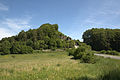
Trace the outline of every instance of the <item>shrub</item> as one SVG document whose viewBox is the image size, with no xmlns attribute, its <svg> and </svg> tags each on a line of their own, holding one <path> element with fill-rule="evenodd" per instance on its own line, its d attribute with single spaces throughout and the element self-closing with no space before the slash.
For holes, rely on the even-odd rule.
<svg viewBox="0 0 120 80">
<path fill-rule="evenodd" d="M 73 55 L 75 59 L 80 59 L 83 55 L 89 51 L 90 51 L 89 48 L 88 48 L 84 46 L 80 46 L 80 47 L 76 49 Z"/>
<path fill-rule="evenodd" d="M 55 48 L 50 49 L 53 51 L 54 51 L 57 49 Z"/>
<path fill-rule="evenodd" d="M 106 50 L 106 54 L 116 55 L 120 54 L 116 51 L 112 51 L 108 50 L 107 52 Z"/>
<path fill-rule="evenodd" d="M 106 54 L 106 52 L 107 51 L 103 50 L 98 53 L 102 54 Z"/>
<path fill-rule="evenodd" d="M 106 50 L 108 51 L 103 50 L 97 53 L 102 54 L 106 54 L 115 55 L 119 55 L 119 52 L 112 50 L 114 51 L 110 50 Z"/>
<path fill-rule="evenodd" d="M 0 55 L 3 55 L 3 52 L 0 52 Z"/>
<path fill-rule="evenodd" d="M 73 56 L 75 51 L 74 47 L 73 49 L 69 49 L 68 51 L 68 55 L 71 56 Z"/>
<path fill-rule="evenodd" d="M 78 48 L 74 50 L 71 49 L 69 53 L 69 55 L 73 55 L 75 59 L 80 59 L 82 61 L 80 62 L 89 63 L 95 63 L 94 55 L 91 50 L 91 47 L 87 45 L 83 46 L 81 46 Z"/>
<path fill-rule="evenodd" d="M 76 49 L 73 55 L 75 59 L 80 59 L 84 53 L 85 52 L 85 48 L 81 47 L 80 47 Z"/>
<path fill-rule="evenodd" d="M 91 46 L 84 44 L 86 43 L 82 43 L 78 46 L 80 47 L 84 47 L 86 50 L 87 51 L 91 50 Z"/>
<path fill-rule="evenodd" d="M 84 52 L 79 52 L 78 54 L 74 54 L 74 58 L 77 59 L 81 59 L 84 54 L 86 53 Z"/>
<path fill-rule="evenodd" d="M 81 61 L 81 62 L 88 63 L 94 63 L 95 62 L 94 58 L 94 54 L 90 52 L 87 53 L 83 55 L 82 54 Z"/>
<path fill-rule="evenodd" d="M 42 53 L 42 50 L 34 50 L 33 53 Z"/>
<path fill-rule="evenodd" d="M 31 47 L 27 46 L 21 46 L 20 53 L 23 54 L 33 53 L 33 49 Z"/>
</svg>

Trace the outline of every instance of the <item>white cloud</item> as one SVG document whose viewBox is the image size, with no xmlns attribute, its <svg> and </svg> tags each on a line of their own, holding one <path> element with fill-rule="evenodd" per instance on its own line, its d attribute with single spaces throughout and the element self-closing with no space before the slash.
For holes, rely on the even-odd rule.
<svg viewBox="0 0 120 80">
<path fill-rule="evenodd" d="M 18 30 L 30 28 L 29 22 L 31 19 L 31 17 L 27 17 L 29 18 L 19 19 L 8 19 L 10 18 L 4 19 L 6 20 L 2 22 L 2 24 L 7 26 L 9 28 L 15 31 L 19 31 Z"/>
<path fill-rule="evenodd" d="M 93 14 L 93 12 L 91 13 L 90 14 L 84 21 L 83 19 L 82 25 L 87 25 L 94 26 L 100 28 L 98 27 L 111 28 L 119 28 L 120 26 L 120 24 L 118 23 L 114 23 L 117 22 L 120 17 L 120 8 L 119 3 L 120 1 L 116 0 L 118 1 L 110 0 L 103 0 L 103 4 L 99 5 L 101 6 L 97 8 Z"/>
<path fill-rule="evenodd" d="M 4 38 L 5 37 L 9 37 L 15 35 L 21 31 L 22 30 L 26 30 L 30 28 L 30 24 L 29 23 L 31 19 L 31 17 L 26 17 L 28 18 L 23 18 L 19 19 L 21 18 L 18 19 L 14 18 L 16 19 L 12 19 L 8 18 L 3 21 L 0 21 L 1 25 L 0 23 L 0 39 Z"/>
<path fill-rule="evenodd" d="M 8 6 L 4 5 L 5 4 L 0 3 L 0 11 L 8 11 Z"/>
<path fill-rule="evenodd" d="M 5 37 L 9 37 L 15 34 L 9 30 L 4 28 L 0 28 L 0 39 L 4 38 Z"/>
</svg>

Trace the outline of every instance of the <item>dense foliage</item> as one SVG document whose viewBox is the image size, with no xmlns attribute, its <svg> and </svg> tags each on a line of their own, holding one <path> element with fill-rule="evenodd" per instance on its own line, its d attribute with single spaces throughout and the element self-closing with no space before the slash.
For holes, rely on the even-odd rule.
<svg viewBox="0 0 120 80">
<path fill-rule="evenodd" d="M 23 29 L 18 35 L 6 38 L 3 38 L 0 42 L 0 53 L 3 54 L 17 54 L 21 53 L 19 54 L 28 53 L 32 53 L 33 49 L 35 50 L 50 49 L 55 50 L 57 48 L 73 48 L 75 44 L 76 45 L 79 45 L 80 42 L 77 40 L 78 41 L 74 40 L 73 40 L 69 37 L 65 35 L 58 31 L 58 25 L 56 24 L 45 24 L 41 25 L 38 29 L 31 29 L 25 32 Z"/>
<path fill-rule="evenodd" d="M 68 54 L 74 56 L 75 59 L 80 59 L 82 61 L 80 62 L 89 63 L 94 63 L 95 62 L 94 59 L 94 55 L 91 51 L 91 47 L 90 46 L 83 43 L 81 43 L 81 44 L 77 49 L 73 49 L 75 48 L 69 50 L 68 52 L 70 53 Z"/>
<path fill-rule="evenodd" d="M 115 55 L 119 55 L 119 52 L 112 50 L 106 50 L 108 51 L 103 50 L 98 52 L 100 54 L 106 54 Z"/>
<path fill-rule="evenodd" d="M 83 37 L 84 42 L 91 46 L 93 50 L 99 50 L 97 51 L 104 50 L 113 50 L 120 51 L 120 29 L 104 29 L 100 28 L 102 29 L 92 28 L 94 29 L 86 30 L 88 31 L 84 32 Z"/>
</svg>

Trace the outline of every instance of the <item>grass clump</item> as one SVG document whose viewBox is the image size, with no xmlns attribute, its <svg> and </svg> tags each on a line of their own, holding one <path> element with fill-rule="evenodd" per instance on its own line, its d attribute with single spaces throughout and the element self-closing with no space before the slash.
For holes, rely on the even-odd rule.
<svg viewBox="0 0 120 80">
<path fill-rule="evenodd" d="M 61 64 L 57 64 L 58 67 L 62 65 Z"/>
</svg>

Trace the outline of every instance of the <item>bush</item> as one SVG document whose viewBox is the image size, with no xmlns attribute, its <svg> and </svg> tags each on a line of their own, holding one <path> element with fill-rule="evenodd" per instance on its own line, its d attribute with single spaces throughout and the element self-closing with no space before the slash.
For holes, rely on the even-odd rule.
<svg viewBox="0 0 120 80">
<path fill-rule="evenodd" d="M 73 56 L 75 51 L 74 47 L 73 49 L 69 49 L 68 51 L 68 55 L 71 56 Z"/>
<path fill-rule="evenodd" d="M 80 59 L 82 61 L 80 62 L 89 63 L 94 63 L 95 62 L 94 58 L 94 54 L 92 52 L 90 47 L 86 45 L 84 46 L 80 46 L 79 48 L 75 49 L 73 49 L 69 50 L 69 55 L 73 55 L 75 59 Z"/>
<path fill-rule="evenodd" d="M 77 59 L 81 59 L 84 54 L 86 53 L 84 52 L 79 52 L 78 54 L 74 54 L 74 58 Z"/>
<path fill-rule="evenodd" d="M 16 43 L 12 43 L 12 47 L 10 49 L 11 54 L 24 54 L 33 53 L 33 51 L 32 47 L 24 45 L 19 42 L 14 42 Z"/>
<path fill-rule="evenodd" d="M 107 51 L 103 50 L 98 53 L 102 54 L 106 54 L 106 52 Z"/>
<path fill-rule="evenodd" d="M 76 49 L 73 55 L 75 59 L 80 59 L 85 52 L 85 48 L 81 47 L 80 47 Z"/>
<path fill-rule="evenodd" d="M 97 53 L 102 54 L 106 54 L 115 55 L 119 55 L 119 52 L 112 50 L 114 51 L 109 50 L 105 51 L 106 50 L 103 50 Z"/>
<path fill-rule="evenodd" d="M 42 50 L 34 50 L 33 53 L 42 53 Z"/>
<path fill-rule="evenodd" d="M 33 49 L 31 47 L 27 46 L 21 46 L 20 53 L 22 54 L 26 54 L 33 53 Z"/>
<path fill-rule="evenodd" d="M 53 51 L 54 51 L 57 49 L 55 48 L 50 49 Z"/>
<path fill-rule="evenodd" d="M 3 52 L 0 52 L 0 55 L 3 55 Z"/>
<path fill-rule="evenodd" d="M 80 59 L 82 56 L 83 55 L 88 52 L 90 51 L 90 49 L 84 46 L 80 46 L 80 47 L 76 49 L 73 55 L 75 59 Z"/>
<path fill-rule="evenodd" d="M 78 46 L 80 47 L 84 47 L 86 50 L 87 51 L 91 50 L 91 46 L 84 44 L 86 43 L 82 43 Z"/>
<path fill-rule="evenodd" d="M 81 62 L 88 63 L 95 63 L 94 56 L 94 54 L 90 52 L 87 53 L 83 55 L 82 54 L 81 61 Z"/>
<path fill-rule="evenodd" d="M 109 50 L 105 53 L 108 54 L 114 55 L 118 55 L 120 54 L 116 51 L 111 51 Z"/>
</svg>

